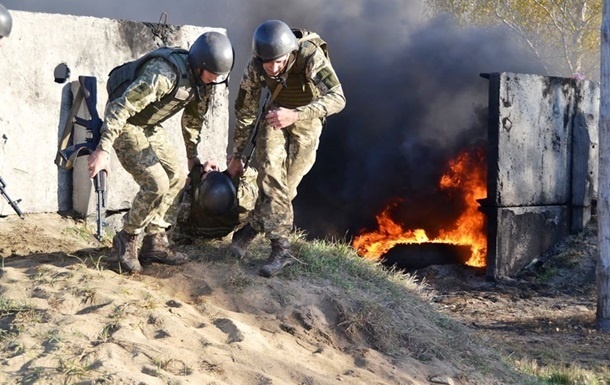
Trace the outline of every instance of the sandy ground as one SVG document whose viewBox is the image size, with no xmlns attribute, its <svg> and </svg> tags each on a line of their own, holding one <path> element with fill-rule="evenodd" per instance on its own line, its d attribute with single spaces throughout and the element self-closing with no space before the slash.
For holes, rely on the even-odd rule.
<svg viewBox="0 0 610 385">
<path fill-rule="evenodd" d="M 435 358 L 423 360 L 408 356 L 383 354 L 362 340 L 350 338 L 338 329 L 338 304 L 343 293 L 327 283 L 278 278 L 267 279 L 257 276 L 258 261 L 238 262 L 226 255 L 222 240 L 214 247 L 202 249 L 196 245 L 182 246 L 194 261 L 182 266 L 151 265 L 139 276 L 121 275 L 110 255 L 110 240 L 98 243 L 80 221 L 54 214 L 36 214 L 21 220 L 13 216 L 0 219 L 0 255 L 2 262 L 0 283 L 0 383 L 31 384 L 264 384 L 421 384 L 478 385 L 511 384 L 499 380 L 505 373 L 495 376 L 493 367 L 481 368 L 488 374 L 480 375 L 460 357 Z M 594 279 L 590 277 L 591 264 L 583 262 L 579 268 L 582 274 L 568 274 L 573 282 L 539 282 L 540 271 L 510 282 L 486 282 L 482 273 L 460 266 L 436 266 L 420 270 L 416 274 L 427 281 L 427 300 L 437 309 L 464 324 L 505 354 L 529 355 L 542 361 L 555 362 L 563 358 L 593 366 L 609 359 L 608 338 L 594 331 Z M 591 252 L 590 237 L 578 240 L 581 253 Z M 547 356 L 550 348 L 555 357 Z"/>
<path fill-rule="evenodd" d="M 144 274 L 136 277 L 117 273 L 115 260 L 109 259 L 109 240 L 101 246 L 77 221 L 54 214 L 27 215 L 24 221 L 13 217 L 2 219 L 0 226 L 0 254 L 3 258 L 1 285 L 3 344 L 0 383 L 225 384 L 428 384 L 430 376 L 458 376 L 442 363 L 423 364 L 415 360 L 399 361 L 369 348 L 352 343 L 333 330 L 337 311 L 327 297 L 333 295 L 332 289 L 310 283 L 305 291 L 301 282 L 276 279 L 267 280 L 258 276 L 255 268 L 243 267 L 228 258 L 220 246 L 216 255 L 205 255 L 205 261 L 174 267 L 155 265 L 147 267 Z M 193 260 L 199 258 L 197 247 L 188 250 Z"/>
</svg>

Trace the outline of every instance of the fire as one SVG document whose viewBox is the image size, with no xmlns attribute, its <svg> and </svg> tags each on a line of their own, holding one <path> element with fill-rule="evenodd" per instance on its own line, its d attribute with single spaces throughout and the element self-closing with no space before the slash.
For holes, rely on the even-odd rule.
<svg viewBox="0 0 610 385">
<path fill-rule="evenodd" d="M 465 208 L 451 228 L 441 229 L 437 237 L 430 239 L 424 229 L 407 230 L 393 220 L 390 214 L 393 208 L 402 202 L 396 198 L 377 216 L 378 230 L 356 236 L 353 242 L 353 246 L 361 256 L 371 259 L 378 259 L 395 245 L 400 244 L 425 243 L 445 243 L 470 246 L 472 254 L 466 264 L 470 266 L 484 267 L 486 263 L 485 259 L 487 244 L 485 232 L 485 215 L 479 211 L 477 199 L 481 199 L 487 197 L 486 180 L 486 168 L 482 151 L 472 151 L 463 153 L 449 162 L 448 170 L 441 178 L 439 184 L 441 189 L 451 193 L 460 193 Z"/>
</svg>

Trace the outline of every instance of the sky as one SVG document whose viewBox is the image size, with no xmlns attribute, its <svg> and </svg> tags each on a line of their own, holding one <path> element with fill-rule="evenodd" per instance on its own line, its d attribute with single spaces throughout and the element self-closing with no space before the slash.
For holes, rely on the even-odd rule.
<svg viewBox="0 0 610 385">
<path fill-rule="evenodd" d="M 9 9 L 123 19 L 146 22 L 158 22 L 163 12 L 167 12 L 169 24 L 185 24 L 225 28 L 236 50 L 235 69 L 231 78 L 229 102 L 233 103 L 241 73 L 250 54 L 252 33 L 257 25 L 268 19 L 281 19 L 294 27 L 312 29 L 327 41 L 331 60 L 345 91 L 347 102 L 345 110 L 329 119 L 322 136 L 316 164 L 300 185 L 295 202 L 295 223 L 314 237 L 339 237 L 356 233 L 369 225 L 389 201 L 399 197 L 410 205 L 411 212 L 438 212 L 438 203 L 433 198 L 438 178 L 448 160 L 467 147 L 486 145 L 488 83 L 481 73 L 508 72 L 544 74 L 541 65 L 503 28 L 458 28 L 450 17 L 425 18 L 421 0 L 313 0 L 305 1 L 283 0 L 164 1 L 124 0 L 87 1 L 83 0 L 0 0 Z M 404 222 L 407 227 L 420 225 L 416 215 Z"/>
</svg>

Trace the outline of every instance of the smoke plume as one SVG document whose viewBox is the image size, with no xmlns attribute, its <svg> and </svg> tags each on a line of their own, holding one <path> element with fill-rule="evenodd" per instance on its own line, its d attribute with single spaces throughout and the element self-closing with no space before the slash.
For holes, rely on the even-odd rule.
<svg viewBox="0 0 610 385">
<path fill-rule="evenodd" d="M 236 49 L 236 66 L 231 81 L 231 95 L 235 96 L 241 73 L 250 54 L 252 32 L 257 25 L 268 19 L 282 19 L 292 26 L 317 31 L 328 43 L 331 60 L 345 91 L 348 106 L 340 114 L 330 117 L 322 136 L 316 164 L 300 185 L 295 204 L 296 225 L 306 230 L 310 236 L 339 238 L 357 233 L 360 229 L 374 225 L 375 216 L 392 200 L 401 202 L 397 210 L 399 221 L 410 227 L 425 227 L 431 222 L 451 221 L 456 209 L 451 200 L 438 193 L 438 179 L 449 160 L 466 148 L 485 146 L 487 138 L 487 113 L 488 81 L 480 73 L 511 72 L 544 74 L 542 66 L 503 28 L 458 28 L 449 16 L 428 20 L 423 16 L 421 0 L 354 0 L 348 1 L 332 0 L 288 1 L 254 0 L 207 2 L 191 0 L 150 2 L 145 0 L 89 2 L 76 2 L 69 0 L 2 0 L 9 9 L 115 18 L 157 23 L 162 12 L 168 12 L 168 23 L 202 25 L 225 28 Z"/>
</svg>

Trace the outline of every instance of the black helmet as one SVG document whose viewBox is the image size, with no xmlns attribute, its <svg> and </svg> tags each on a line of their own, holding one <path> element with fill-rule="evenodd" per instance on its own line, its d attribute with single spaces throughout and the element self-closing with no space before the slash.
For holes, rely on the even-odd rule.
<svg viewBox="0 0 610 385">
<path fill-rule="evenodd" d="M 198 69 L 206 70 L 218 75 L 228 75 L 232 69 L 234 64 L 234 51 L 230 41 L 226 35 L 212 31 L 204 33 L 194 42 L 189 51 L 188 58 L 189 64 L 193 70 Z"/>
<path fill-rule="evenodd" d="M 195 198 L 196 202 L 204 211 L 214 215 L 225 215 L 236 205 L 236 189 L 229 176 L 222 172 L 216 171 L 211 171 L 205 174 L 204 178 L 199 187 Z"/>
<path fill-rule="evenodd" d="M 253 36 L 252 46 L 253 54 L 261 61 L 266 62 L 274 60 L 287 54 L 297 49 L 298 45 L 296 37 L 289 26 L 285 23 L 279 20 L 268 20 L 257 27 Z"/>
<path fill-rule="evenodd" d="M 7 37 L 10 35 L 12 27 L 12 18 L 10 14 L 6 8 L 2 5 L 0 3 L 0 38 L 3 37 Z"/>
</svg>

